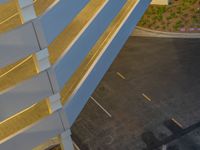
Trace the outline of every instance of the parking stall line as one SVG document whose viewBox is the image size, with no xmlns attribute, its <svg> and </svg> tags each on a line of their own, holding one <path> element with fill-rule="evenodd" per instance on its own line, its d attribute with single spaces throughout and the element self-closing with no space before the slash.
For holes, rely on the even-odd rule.
<svg viewBox="0 0 200 150">
<path fill-rule="evenodd" d="M 124 80 L 126 79 L 124 75 L 123 75 L 119 72 L 115 73 L 121 78 Z"/>
<path fill-rule="evenodd" d="M 81 150 L 77 144 L 73 141 L 73 144 L 76 150 Z"/>
<path fill-rule="evenodd" d="M 147 95 L 143 93 L 142 96 L 147 100 L 151 102 L 152 101 Z"/>
<path fill-rule="evenodd" d="M 93 99 L 93 97 L 89 97 L 103 110 L 111 119 L 112 115 L 98 102 L 94 97 Z"/>
<path fill-rule="evenodd" d="M 183 128 L 183 125 L 174 118 L 170 119 L 181 128 Z"/>
</svg>

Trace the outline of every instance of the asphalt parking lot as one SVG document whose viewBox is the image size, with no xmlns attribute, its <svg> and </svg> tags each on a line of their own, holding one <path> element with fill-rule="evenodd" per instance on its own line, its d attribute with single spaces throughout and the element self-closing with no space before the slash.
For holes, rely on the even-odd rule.
<svg viewBox="0 0 200 150">
<path fill-rule="evenodd" d="M 172 117 L 176 123 L 183 128 L 186 128 L 200 120 L 200 45 L 200 39 L 170 39 L 154 38 L 130 37 L 118 56 L 93 94 L 82 112 L 72 127 L 73 139 L 82 150 L 141 150 L 148 149 L 153 143 L 148 141 L 149 136 L 151 141 L 161 140 L 172 134 L 171 130 L 165 126 L 164 122 Z M 200 129 L 196 129 L 195 131 L 185 136 L 181 139 L 175 141 L 169 146 L 171 150 L 200 150 Z M 183 146 L 185 144 L 188 146 Z"/>
</svg>

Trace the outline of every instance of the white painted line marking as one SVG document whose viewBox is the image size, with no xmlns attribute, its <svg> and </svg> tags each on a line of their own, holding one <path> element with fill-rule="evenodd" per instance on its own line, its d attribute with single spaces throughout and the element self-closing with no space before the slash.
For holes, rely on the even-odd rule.
<svg viewBox="0 0 200 150">
<path fill-rule="evenodd" d="M 183 125 L 180 123 L 174 118 L 170 119 L 175 123 L 181 128 L 183 128 Z"/>
<path fill-rule="evenodd" d="M 162 148 L 162 150 L 167 150 L 167 146 L 165 145 L 163 145 Z"/>
<path fill-rule="evenodd" d="M 81 150 L 75 142 L 73 140 L 73 144 L 74 146 L 77 150 Z"/>
<path fill-rule="evenodd" d="M 152 101 L 148 96 L 143 93 L 142 95 L 146 100 L 151 101 Z"/>
<path fill-rule="evenodd" d="M 103 110 L 111 119 L 112 116 L 106 109 L 97 102 L 98 101 L 93 98 L 93 97 L 89 97 Z"/>
<path fill-rule="evenodd" d="M 121 73 L 117 72 L 117 75 L 124 80 L 126 79 L 125 76 L 124 77 Z"/>
</svg>

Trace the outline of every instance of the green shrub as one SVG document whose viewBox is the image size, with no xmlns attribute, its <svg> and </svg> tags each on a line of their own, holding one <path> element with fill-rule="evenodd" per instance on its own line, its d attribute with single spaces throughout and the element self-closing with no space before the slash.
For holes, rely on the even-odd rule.
<svg viewBox="0 0 200 150">
<path fill-rule="evenodd" d="M 178 21 L 177 21 L 173 27 L 176 31 L 180 28 L 182 27 L 182 21 L 180 20 Z"/>
</svg>

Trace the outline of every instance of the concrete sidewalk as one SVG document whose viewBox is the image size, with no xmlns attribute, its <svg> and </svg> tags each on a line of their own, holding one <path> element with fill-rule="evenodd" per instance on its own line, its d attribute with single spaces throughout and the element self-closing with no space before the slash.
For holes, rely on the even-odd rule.
<svg viewBox="0 0 200 150">
<path fill-rule="evenodd" d="M 149 37 L 153 37 L 168 38 L 200 38 L 200 33 L 183 33 L 169 32 L 165 32 L 153 30 L 141 27 L 139 27 L 137 26 L 134 31 L 132 35 L 133 36 Z"/>
</svg>

